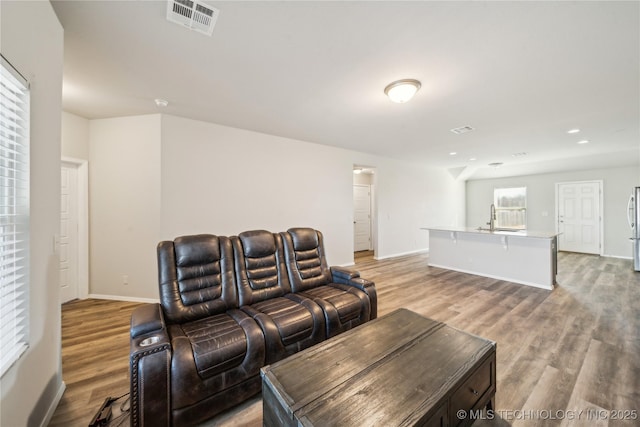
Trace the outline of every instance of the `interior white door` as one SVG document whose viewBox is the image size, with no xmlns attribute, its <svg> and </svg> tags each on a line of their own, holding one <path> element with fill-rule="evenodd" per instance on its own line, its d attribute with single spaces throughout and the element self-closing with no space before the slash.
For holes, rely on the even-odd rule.
<svg viewBox="0 0 640 427">
<path fill-rule="evenodd" d="M 60 265 L 60 302 L 63 303 L 78 298 L 78 183 L 78 179 L 77 167 L 70 164 L 63 164 L 61 168 L 61 214 L 59 247 Z"/>
<path fill-rule="evenodd" d="M 558 238 L 558 249 L 564 251 L 596 254 L 600 254 L 601 242 L 601 229 L 600 182 L 575 182 L 571 183 L 558 183 L 558 230 L 560 234 Z"/>
<path fill-rule="evenodd" d="M 371 233 L 371 190 L 369 185 L 353 184 L 353 191 L 354 213 L 354 251 L 372 250 Z"/>
</svg>

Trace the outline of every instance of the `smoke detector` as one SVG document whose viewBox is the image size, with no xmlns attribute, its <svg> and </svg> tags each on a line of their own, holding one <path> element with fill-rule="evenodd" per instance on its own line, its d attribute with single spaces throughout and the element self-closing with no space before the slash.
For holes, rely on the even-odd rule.
<svg viewBox="0 0 640 427">
<path fill-rule="evenodd" d="M 199 0 L 168 0 L 167 7 L 167 20 L 174 23 L 181 25 L 195 31 L 211 36 L 214 27 L 219 14 L 219 10 L 210 6 Z"/>
</svg>

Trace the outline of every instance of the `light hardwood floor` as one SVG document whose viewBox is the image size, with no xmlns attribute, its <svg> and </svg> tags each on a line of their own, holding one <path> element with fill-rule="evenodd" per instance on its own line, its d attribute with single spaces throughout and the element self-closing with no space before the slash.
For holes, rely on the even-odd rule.
<svg viewBox="0 0 640 427">
<path fill-rule="evenodd" d="M 479 421 L 475 425 L 512 426 L 640 426 L 640 273 L 634 273 L 630 260 L 566 253 L 559 253 L 558 286 L 552 292 L 497 280 L 428 267 L 426 255 L 415 255 L 380 261 L 358 256 L 356 267 L 363 277 L 376 282 L 380 316 L 402 307 L 497 342 L 497 411 L 495 419 Z M 50 426 L 86 426 L 106 396 L 118 396 L 128 391 L 128 329 L 130 313 L 137 304 L 110 301 L 86 300 L 64 304 L 62 310 L 62 341 L 63 375 L 67 388 Z M 209 422 L 208 426 L 261 426 L 261 399 L 257 397 Z M 613 416 L 632 418 L 635 410 L 636 419 L 616 420 Z"/>
</svg>

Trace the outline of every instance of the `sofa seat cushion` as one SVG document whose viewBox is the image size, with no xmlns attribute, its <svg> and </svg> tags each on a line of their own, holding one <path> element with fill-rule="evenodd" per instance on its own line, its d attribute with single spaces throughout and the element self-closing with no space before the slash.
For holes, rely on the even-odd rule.
<svg viewBox="0 0 640 427">
<path fill-rule="evenodd" d="M 333 306 L 337 312 L 341 323 L 345 323 L 360 317 L 364 308 L 361 297 L 355 294 L 331 285 L 324 285 L 311 289 L 305 290 L 302 294 L 314 300 L 319 299 L 325 301 Z"/>
<path fill-rule="evenodd" d="M 220 392 L 259 376 L 260 368 L 265 364 L 265 341 L 261 328 L 250 316 L 238 309 L 230 309 L 225 313 L 183 324 L 168 324 L 168 334 L 171 342 L 172 352 L 170 363 L 170 371 L 171 409 L 182 411 L 191 406 L 208 399 Z"/>
<path fill-rule="evenodd" d="M 195 364 L 199 377 L 207 378 L 241 364 L 247 351 L 247 340 L 243 328 L 227 314 L 221 314 L 181 325 L 184 334 L 191 344 Z"/>
<path fill-rule="evenodd" d="M 252 305 L 251 308 L 270 317 L 276 327 L 282 343 L 286 346 L 310 337 L 314 329 L 314 318 L 311 312 L 303 305 L 284 297 L 279 297 L 263 301 Z"/>
</svg>

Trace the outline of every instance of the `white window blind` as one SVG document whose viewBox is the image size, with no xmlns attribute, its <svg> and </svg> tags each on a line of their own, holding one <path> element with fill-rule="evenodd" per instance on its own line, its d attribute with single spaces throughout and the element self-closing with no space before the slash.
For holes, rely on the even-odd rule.
<svg viewBox="0 0 640 427">
<path fill-rule="evenodd" d="M 24 352 L 28 346 L 29 317 L 28 308 L 29 266 L 29 94 L 27 81 L 0 55 L 0 239 L 0 377 Z"/>
</svg>

